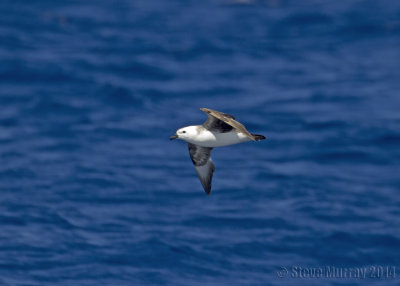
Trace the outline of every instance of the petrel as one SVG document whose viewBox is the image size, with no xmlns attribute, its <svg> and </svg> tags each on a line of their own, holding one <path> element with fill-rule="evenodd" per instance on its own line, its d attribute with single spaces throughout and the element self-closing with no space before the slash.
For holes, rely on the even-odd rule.
<svg viewBox="0 0 400 286">
<path fill-rule="evenodd" d="M 207 195 L 209 195 L 211 191 L 211 183 L 215 167 L 210 157 L 211 151 L 214 147 L 226 146 L 249 141 L 259 141 L 267 138 L 262 135 L 253 134 L 248 131 L 243 124 L 235 120 L 235 117 L 231 115 L 206 108 L 199 108 L 208 115 L 208 119 L 201 125 L 188 126 L 178 129 L 174 135 L 170 137 L 170 140 L 179 139 L 183 140 L 187 142 L 190 156 L 196 170 L 198 176 Z"/>
</svg>

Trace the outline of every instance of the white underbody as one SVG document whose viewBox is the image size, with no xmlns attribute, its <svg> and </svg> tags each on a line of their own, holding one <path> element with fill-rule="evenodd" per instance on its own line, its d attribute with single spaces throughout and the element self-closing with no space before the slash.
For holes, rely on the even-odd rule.
<svg viewBox="0 0 400 286">
<path fill-rule="evenodd" d="M 234 130 L 229 132 L 223 133 L 212 132 L 207 130 L 202 130 L 197 136 L 190 138 L 185 138 L 184 140 L 190 143 L 203 147 L 218 147 L 231 145 L 240 143 L 250 141 L 251 139 L 243 133 L 234 131 Z"/>
</svg>

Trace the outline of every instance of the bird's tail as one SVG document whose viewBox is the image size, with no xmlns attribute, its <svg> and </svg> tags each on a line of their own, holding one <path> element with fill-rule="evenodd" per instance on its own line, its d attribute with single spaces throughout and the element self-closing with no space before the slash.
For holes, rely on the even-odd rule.
<svg viewBox="0 0 400 286">
<path fill-rule="evenodd" d="M 256 134 L 252 134 L 253 138 L 254 136 L 255 141 L 259 141 L 267 138 L 265 136 Z"/>
</svg>

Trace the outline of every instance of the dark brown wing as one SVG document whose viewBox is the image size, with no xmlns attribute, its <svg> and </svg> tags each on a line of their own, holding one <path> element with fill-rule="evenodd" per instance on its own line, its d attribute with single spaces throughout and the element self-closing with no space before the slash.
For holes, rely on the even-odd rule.
<svg viewBox="0 0 400 286">
<path fill-rule="evenodd" d="M 188 145 L 190 156 L 196 170 L 198 176 L 207 195 L 209 195 L 211 191 L 212 180 L 213 174 L 215 167 L 210 157 L 211 152 L 212 148 L 198 146 L 194 144 L 188 143 Z"/>
<path fill-rule="evenodd" d="M 199 109 L 206 113 L 209 117 L 208 120 L 202 125 L 207 129 L 212 130 L 214 130 L 209 128 L 209 126 L 214 127 L 220 125 L 224 126 L 223 127 L 222 129 L 214 129 L 215 131 L 224 132 L 228 132 L 233 129 L 235 129 L 240 132 L 248 136 L 251 140 L 256 141 L 256 140 L 255 136 L 248 131 L 247 130 L 244 125 L 235 120 L 235 118 L 231 115 L 213 110 L 206 108 L 201 108 Z M 227 130 L 229 128 L 225 125 L 230 126 L 231 129 L 227 131 L 221 131 L 221 130 L 225 129 Z M 223 122 L 221 123 L 218 122 Z"/>
<path fill-rule="evenodd" d="M 234 129 L 233 128 L 232 126 L 226 123 L 218 118 L 214 116 L 213 116 L 205 111 L 205 107 L 200 109 L 208 114 L 208 119 L 203 123 L 203 127 L 211 131 L 219 132 L 222 133 L 229 132 Z M 224 113 L 223 115 L 228 118 L 229 117 L 233 119 L 234 119 L 234 117 L 230 115 Z"/>
</svg>

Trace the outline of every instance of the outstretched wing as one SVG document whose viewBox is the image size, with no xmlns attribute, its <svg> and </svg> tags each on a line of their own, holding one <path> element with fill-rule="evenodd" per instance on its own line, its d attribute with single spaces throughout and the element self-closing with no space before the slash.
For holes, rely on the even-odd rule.
<svg viewBox="0 0 400 286">
<path fill-rule="evenodd" d="M 188 145 L 190 156 L 196 170 L 198 176 L 207 195 L 209 195 L 211 191 L 211 186 L 213 174 L 215 167 L 210 157 L 211 152 L 212 148 L 202 147 L 194 144 L 188 143 Z"/>
<path fill-rule="evenodd" d="M 255 137 L 246 129 L 244 125 L 235 120 L 235 118 L 231 115 L 213 110 L 206 108 L 199 108 L 208 115 L 208 119 L 203 125 L 206 129 L 219 132 L 228 132 L 234 129 L 248 136 L 251 140 L 256 141 Z"/>
<path fill-rule="evenodd" d="M 203 108 L 199 108 L 208 115 L 208 117 L 207 121 L 203 123 L 203 127 L 211 131 L 214 131 L 222 133 L 229 132 L 233 129 L 233 127 L 224 121 L 208 112 L 213 110 Z M 221 112 L 221 117 L 224 117 L 234 119 L 234 117 L 228 114 L 222 113 Z"/>
</svg>

